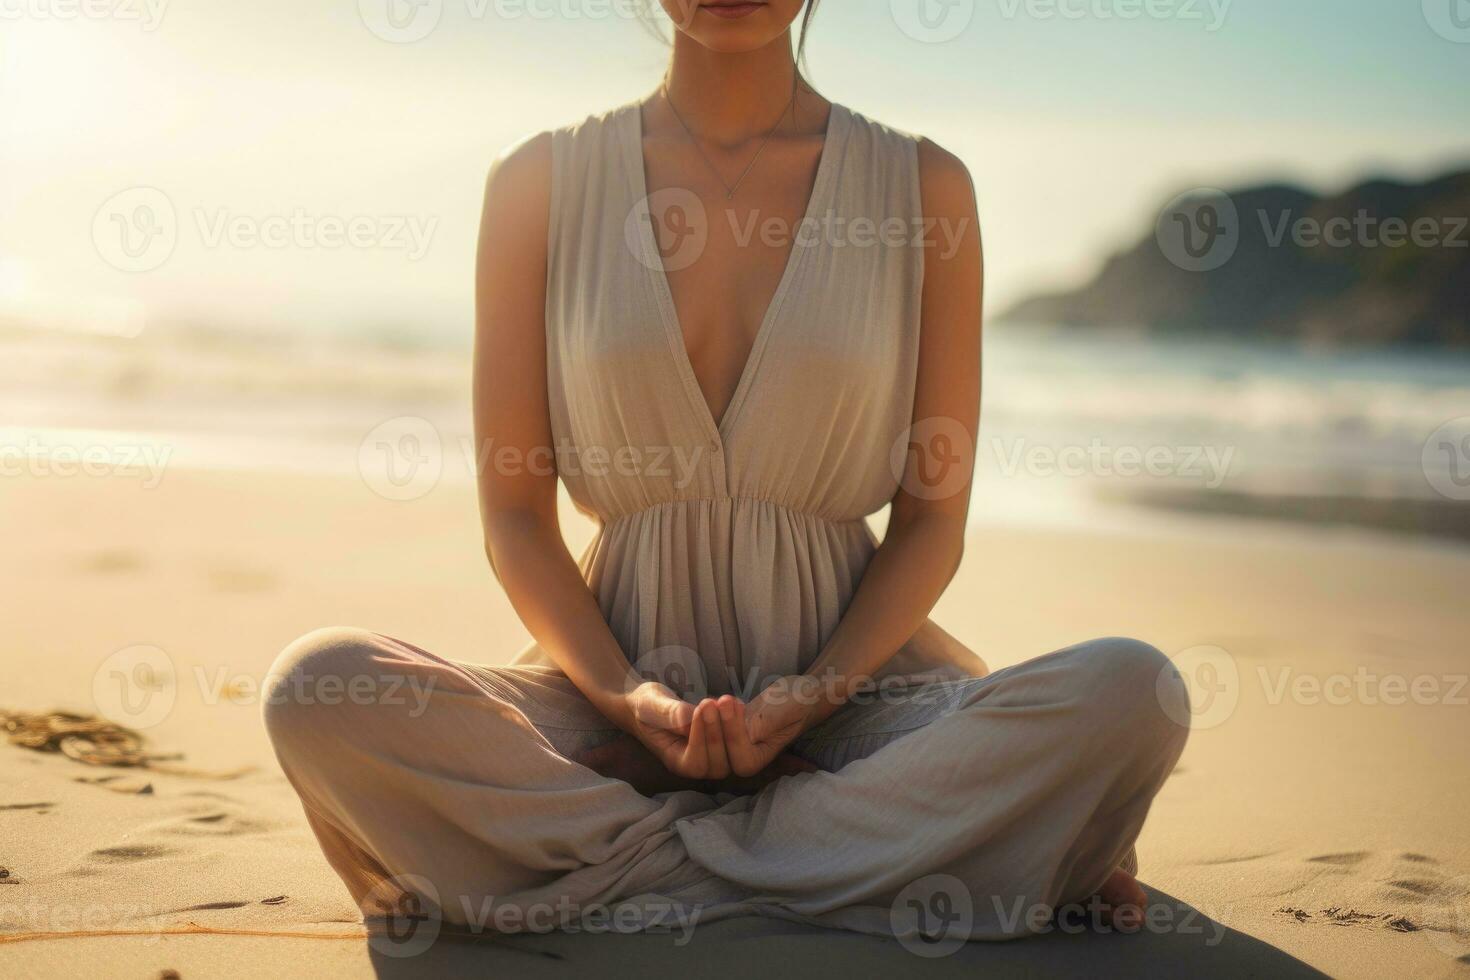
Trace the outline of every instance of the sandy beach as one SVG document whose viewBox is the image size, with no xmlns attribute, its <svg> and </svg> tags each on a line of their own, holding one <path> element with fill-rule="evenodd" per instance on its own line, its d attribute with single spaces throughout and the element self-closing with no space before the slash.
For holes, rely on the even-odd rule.
<svg viewBox="0 0 1470 980">
<path fill-rule="evenodd" d="M 299 633 L 331 623 L 372 627 L 455 659 L 504 663 L 527 637 L 485 565 L 470 484 L 449 482 L 410 504 L 381 499 L 354 477 L 171 470 L 155 489 L 126 478 L 7 477 L 0 517 L 4 674 L 0 710 L 95 709 L 116 652 L 151 645 L 166 656 L 168 709 L 146 731 L 155 752 L 184 754 L 180 764 L 217 774 L 252 767 L 232 780 L 87 766 L 58 755 L 0 744 L 0 973 L 12 976 L 179 976 L 553 975 L 679 971 L 698 976 L 748 976 L 752 956 L 803 976 L 1008 973 L 1413 976 L 1470 975 L 1470 686 L 1466 685 L 1470 550 L 1425 539 L 1223 517 L 1173 517 L 1118 535 L 976 523 L 963 567 L 934 617 L 998 668 L 1095 635 L 1140 635 L 1172 655 L 1197 687 L 1193 738 L 1139 842 L 1142 877 L 1163 911 L 1141 935 L 1053 934 L 1009 944 L 971 944 L 946 957 L 921 962 L 895 943 L 750 918 L 696 929 L 686 946 L 675 936 L 560 935 L 439 942 L 421 956 L 398 961 L 367 942 L 348 898 L 320 856 L 259 724 L 255 689 L 278 650 Z M 576 545 L 590 529 L 569 524 Z"/>
</svg>

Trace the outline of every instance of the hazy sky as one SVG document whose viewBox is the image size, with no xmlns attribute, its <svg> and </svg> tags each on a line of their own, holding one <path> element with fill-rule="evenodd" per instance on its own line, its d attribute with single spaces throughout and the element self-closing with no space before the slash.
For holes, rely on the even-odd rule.
<svg viewBox="0 0 1470 980">
<path fill-rule="evenodd" d="M 667 50 L 609 0 L 417 0 L 397 0 L 410 33 L 438 24 L 412 44 L 385 40 L 384 0 L 88 0 L 110 16 L 67 16 L 79 0 L 0 0 L 0 309 L 118 318 L 188 315 L 247 325 L 397 325 L 407 330 L 467 332 L 475 224 L 486 165 L 505 143 L 636 97 L 655 86 Z M 975 176 L 986 240 L 992 310 L 1034 288 L 1084 279 L 1109 250 L 1130 242 L 1178 190 L 1279 176 L 1330 189 L 1371 173 L 1420 177 L 1470 160 L 1470 0 L 947 0 L 824 0 L 808 50 L 814 83 L 828 96 L 887 123 L 929 136 L 964 157 Z M 166 200 L 176 215 L 176 241 L 166 261 L 146 271 L 122 271 L 131 260 L 93 244 L 109 234 L 106 202 L 131 190 L 126 202 Z M 293 214 L 302 228 L 269 245 L 250 239 L 252 229 L 281 231 Z M 360 245 L 339 245 L 330 222 L 350 220 Z M 919 2 L 932 14 L 926 22 L 911 16 Z"/>
</svg>

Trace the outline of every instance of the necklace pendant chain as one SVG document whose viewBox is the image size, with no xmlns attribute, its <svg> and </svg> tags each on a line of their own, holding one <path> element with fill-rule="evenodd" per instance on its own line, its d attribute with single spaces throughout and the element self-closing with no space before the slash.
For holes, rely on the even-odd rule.
<svg viewBox="0 0 1470 980">
<path fill-rule="evenodd" d="M 775 123 L 762 141 L 751 160 L 733 184 L 728 183 L 705 151 L 676 107 L 666 84 L 663 89 L 664 97 L 672 113 L 707 167 L 726 191 L 725 199 L 732 202 L 737 191 L 748 175 L 752 172 L 765 149 L 774 137 L 794 104 L 796 95 L 795 90 Z"/>
</svg>

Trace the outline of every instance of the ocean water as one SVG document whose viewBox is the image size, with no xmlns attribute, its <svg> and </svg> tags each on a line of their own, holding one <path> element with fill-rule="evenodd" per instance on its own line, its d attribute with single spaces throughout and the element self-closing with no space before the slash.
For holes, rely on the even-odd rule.
<svg viewBox="0 0 1470 980">
<path fill-rule="evenodd" d="M 1058 525 L 1117 525 L 1143 519 L 1125 502 L 1141 490 L 1239 498 L 1324 497 L 1439 505 L 1470 499 L 1470 457 L 1470 362 L 1464 355 L 1407 351 L 1312 352 L 1283 346 L 1151 339 L 1056 329 L 1013 327 L 988 331 L 984 367 L 984 403 L 972 516 L 978 521 Z M 0 330 L 0 475 L 24 470 L 66 479 L 64 464 L 90 454 L 93 475 L 121 478 L 153 466 L 158 480 L 180 467 L 359 473 L 370 491 L 398 493 L 394 452 L 430 464 L 433 480 L 419 478 L 412 492 L 430 492 L 441 483 L 473 479 L 467 343 L 426 344 L 338 335 L 156 329 L 131 338 L 12 328 Z"/>
<path fill-rule="evenodd" d="M 1032 498 L 1040 507 L 1112 499 L 1140 490 L 1261 498 L 1338 498 L 1413 506 L 1453 504 L 1470 500 L 1464 474 L 1470 473 L 1470 356 L 1414 350 L 1310 351 L 1286 345 L 1150 339 L 1077 331 L 1017 328 L 997 334 L 987 346 L 978 489 Z M 1016 475 L 1019 444 L 1080 456 L 1079 446 L 1091 447 L 1076 476 L 1036 467 Z M 1069 481 L 1077 484 L 1069 494 L 1056 487 Z M 1141 455 L 1144 465 L 1123 466 Z"/>
</svg>

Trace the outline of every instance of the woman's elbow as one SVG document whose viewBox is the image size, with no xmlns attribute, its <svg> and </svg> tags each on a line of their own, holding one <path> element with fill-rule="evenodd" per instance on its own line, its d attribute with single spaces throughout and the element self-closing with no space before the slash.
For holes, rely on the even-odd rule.
<svg viewBox="0 0 1470 980">
<path fill-rule="evenodd" d="M 521 548 L 523 542 L 538 540 L 549 533 L 555 533 L 554 521 L 549 527 L 546 517 L 533 511 L 517 508 L 513 509 L 487 509 L 483 522 L 484 550 L 492 572 L 501 585 L 505 585 L 503 571 L 515 564 L 511 555 Z"/>
</svg>

